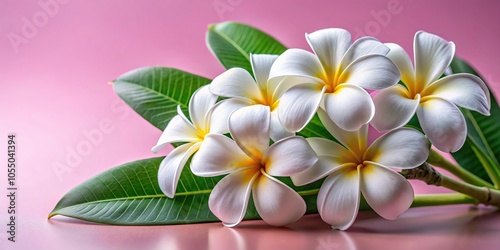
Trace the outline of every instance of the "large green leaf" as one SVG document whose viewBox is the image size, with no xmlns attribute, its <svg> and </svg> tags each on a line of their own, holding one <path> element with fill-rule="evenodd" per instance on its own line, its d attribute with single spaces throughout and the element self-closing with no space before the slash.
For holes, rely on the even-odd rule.
<svg viewBox="0 0 500 250">
<path fill-rule="evenodd" d="M 269 35 L 253 27 L 238 23 L 232 22 L 224 22 L 218 24 L 210 25 L 206 36 L 207 44 L 210 50 L 226 69 L 237 67 L 243 68 L 252 73 L 251 65 L 249 59 L 250 53 L 257 54 L 280 54 L 286 50 L 286 47 Z"/>
<path fill-rule="evenodd" d="M 88 180 L 69 191 L 59 202 L 50 214 L 49 218 L 56 215 L 61 215 L 93 222 L 108 224 L 129 225 L 180 224 L 219 221 L 208 209 L 208 199 L 211 191 L 221 177 L 205 178 L 194 176 L 187 167 L 183 170 L 179 182 L 176 195 L 173 199 L 166 197 L 161 191 L 158 185 L 157 178 L 158 168 L 163 158 L 152 158 L 124 164 L 106 171 Z M 305 199 L 307 206 L 307 213 L 317 213 L 316 204 L 316 197 L 321 181 L 301 187 L 294 187 Z M 258 214 L 251 200 L 245 218 L 246 219 L 259 219 Z M 287 184 L 291 185 L 290 178 L 279 178 Z"/>
<path fill-rule="evenodd" d="M 162 130 L 166 127 L 171 118 L 177 114 L 176 109 L 178 104 L 186 112 L 191 95 L 195 90 L 204 85 L 209 84 L 212 80 L 176 69 L 163 67 L 145 67 L 136 69 L 124 74 L 113 82 L 115 92 L 131 107 L 140 115 L 154 126 Z"/>
<path fill-rule="evenodd" d="M 465 109 L 461 109 L 466 120 L 468 133 L 467 139 L 463 147 L 457 152 L 452 154 L 455 159 L 460 165 L 481 178 L 491 183 L 492 181 L 489 175 L 496 176 L 500 176 L 500 117 L 500 108 L 493 93 L 491 93 L 491 105 L 490 116 L 485 116 L 473 111 Z M 479 76 L 477 72 L 472 67 L 462 60 L 458 58 L 454 58 L 451 65 L 452 73 L 470 73 Z"/>
</svg>

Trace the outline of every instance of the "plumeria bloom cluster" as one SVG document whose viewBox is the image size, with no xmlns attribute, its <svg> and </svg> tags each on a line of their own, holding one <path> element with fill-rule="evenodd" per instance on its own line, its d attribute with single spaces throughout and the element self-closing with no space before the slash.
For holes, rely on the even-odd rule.
<svg viewBox="0 0 500 250">
<path fill-rule="evenodd" d="M 212 191 L 209 200 L 209 209 L 227 226 L 235 226 L 243 219 L 251 195 L 261 219 L 272 225 L 283 226 L 298 220 L 306 211 L 305 202 L 299 194 L 275 177 L 290 177 L 294 185 L 300 186 L 324 179 L 317 198 L 317 208 L 323 220 L 338 229 L 345 230 L 351 226 L 358 212 L 361 196 L 381 216 L 387 219 L 395 219 L 410 207 L 414 197 L 412 186 L 394 169 L 408 169 L 417 167 L 426 161 L 431 143 L 442 151 L 454 152 L 463 145 L 466 134 L 465 120 L 457 106 L 489 114 L 490 102 L 488 89 L 481 79 L 469 74 L 456 74 L 440 78 L 449 66 L 454 55 L 454 44 L 432 34 L 419 31 L 415 36 L 415 69 L 411 63 L 409 57 L 398 44 L 384 44 L 372 37 L 364 37 L 352 42 L 348 31 L 341 29 L 324 29 L 305 35 L 313 53 L 300 49 L 290 49 L 279 55 L 250 55 L 252 73 L 240 68 L 229 69 L 195 92 L 189 103 L 189 120 L 178 107 L 178 114 L 170 121 L 153 150 L 155 153 L 169 143 L 184 143 L 173 150 L 161 163 L 158 178 L 161 189 L 169 197 L 174 197 L 180 174 L 187 161 L 192 157 L 191 170 L 197 176 L 208 177 L 225 175 Z M 323 125 L 337 141 L 332 141 L 322 138 L 305 138 L 295 135 L 307 126 L 316 113 Z M 368 128 L 370 124 L 380 131 L 385 133 L 372 143 L 368 144 Z M 414 129 L 404 127 L 416 113 L 425 135 Z"/>
</svg>

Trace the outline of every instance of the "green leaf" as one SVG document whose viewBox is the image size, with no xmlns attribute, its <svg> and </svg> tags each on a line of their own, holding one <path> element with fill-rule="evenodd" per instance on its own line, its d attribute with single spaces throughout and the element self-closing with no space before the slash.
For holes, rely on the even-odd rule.
<svg viewBox="0 0 500 250">
<path fill-rule="evenodd" d="M 209 26 L 206 38 L 208 47 L 214 55 L 226 69 L 234 67 L 239 67 L 245 69 L 249 72 L 252 73 L 249 57 L 250 53 L 255 54 L 282 54 L 286 49 L 286 47 L 269 35 L 253 27 L 238 23 L 232 22 L 225 22 Z"/>
<path fill-rule="evenodd" d="M 461 109 L 467 122 L 467 139 L 463 147 L 457 152 L 452 154 L 455 160 L 463 167 L 483 179 L 491 183 L 494 178 L 493 182 L 498 189 L 498 180 L 500 177 L 500 166 L 499 162 L 500 152 L 500 108 L 493 94 L 494 93 L 490 93 L 491 101 L 491 105 L 490 116 L 485 116 L 473 111 L 465 109 Z M 477 72 L 472 67 L 462 60 L 458 58 L 454 58 L 451 64 L 452 73 L 470 73 L 479 76 Z"/>
<path fill-rule="evenodd" d="M 173 199 L 169 199 L 163 194 L 158 185 L 157 178 L 158 168 L 163 158 L 153 158 L 124 164 L 106 171 L 88 180 L 69 191 L 59 202 L 49 216 L 62 215 L 89 221 L 107 224 L 136 225 L 170 224 L 191 223 L 205 221 L 217 221 L 216 217 L 208 211 L 208 194 L 217 181 L 211 178 L 195 178 L 184 170 L 178 188 L 178 195 Z"/>
<path fill-rule="evenodd" d="M 206 178 L 194 176 L 186 166 L 181 174 L 176 195 L 173 199 L 166 197 L 161 191 L 158 185 L 157 178 L 158 169 L 163 158 L 159 157 L 131 162 L 108 170 L 88 180 L 69 191 L 58 203 L 49 216 L 61 215 L 98 223 L 124 225 L 147 225 L 195 223 L 219 221 L 210 211 L 208 205 L 208 200 L 211 190 L 222 177 Z M 294 187 L 305 199 L 307 206 L 307 213 L 317 213 L 316 204 L 316 197 L 322 180 L 312 184 L 300 187 Z M 260 219 L 251 199 L 244 219 Z M 287 178 L 279 178 L 287 184 L 291 186 L 291 180 Z"/>
<path fill-rule="evenodd" d="M 297 133 L 297 134 L 306 138 L 315 137 L 320 137 L 324 138 L 338 142 L 328 131 L 323 125 L 320 120 L 318 115 L 316 113 L 313 118 L 307 125 L 304 129 Z"/>
<path fill-rule="evenodd" d="M 115 92 L 131 107 L 140 115 L 154 126 L 162 130 L 166 127 L 171 118 L 177 114 L 176 109 L 177 105 L 180 105 L 184 112 L 187 110 L 188 104 L 191 96 L 195 90 L 204 85 L 209 84 L 212 80 L 176 69 L 163 67 L 145 67 L 136 69 L 124 74 L 113 82 Z"/>
</svg>

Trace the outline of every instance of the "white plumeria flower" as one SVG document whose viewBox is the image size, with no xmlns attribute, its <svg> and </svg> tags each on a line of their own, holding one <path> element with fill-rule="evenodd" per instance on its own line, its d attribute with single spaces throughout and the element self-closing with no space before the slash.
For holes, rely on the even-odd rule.
<svg viewBox="0 0 500 250">
<path fill-rule="evenodd" d="M 227 105 L 233 105 L 235 110 L 242 107 L 254 105 L 264 105 L 270 107 L 271 115 L 271 127 L 270 136 L 273 141 L 277 141 L 283 138 L 294 135 L 286 130 L 279 121 L 277 113 L 277 108 L 279 104 L 279 100 L 282 94 L 291 85 L 280 84 L 280 81 L 268 81 L 269 73 L 271 66 L 278 56 L 276 55 L 266 55 L 250 54 L 250 60 L 253 72 L 255 76 L 255 80 L 248 71 L 241 68 L 231 68 L 214 79 L 210 85 L 210 91 L 219 96 L 231 98 L 227 101 Z"/>
<path fill-rule="evenodd" d="M 185 116 L 179 105 L 177 108 L 178 115 L 173 117 L 160 137 L 157 143 L 151 150 L 155 153 L 170 143 L 183 142 L 187 142 L 179 146 L 170 152 L 161 163 L 159 168 L 158 177 L 159 186 L 166 196 L 172 198 L 174 197 L 178 181 L 183 168 L 187 161 L 199 148 L 203 142 L 206 135 L 210 133 L 225 133 L 227 129 L 228 114 L 232 111 L 222 108 L 221 103 L 215 105 L 218 97 L 209 92 L 208 85 L 202 87 L 195 92 L 192 96 L 189 103 L 189 113 L 191 121 Z"/>
<path fill-rule="evenodd" d="M 414 195 L 412 187 L 406 179 L 390 168 L 410 169 L 419 166 L 427 159 L 429 151 L 428 143 L 424 135 L 416 130 L 408 128 L 402 128 L 390 132 L 380 137 L 368 146 L 367 143 L 368 125 L 364 125 L 360 130 L 350 132 L 342 130 L 332 122 L 324 111 L 318 110 L 320 119 L 328 130 L 341 144 L 322 138 L 308 138 L 307 140 L 319 157 L 318 162 L 311 168 L 292 177 L 294 185 L 304 185 L 328 176 L 322 185 L 318 194 L 317 207 L 322 219 L 334 228 L 344 230 L 350 227 L 357 216 L 361 193 L 374 211 L 386 219 L 395 219 L 410 207 L 413 201 Z"/>
<path fill-rule="evenodd" d="M 480 78 L 466 73 L 455 74 L 439 79 L 451 62 L 455 51 L 455 45 L 435 35 L 420 31 L 415 34 L 414 43 L 414 51 L 415 69 L 408 55 L 398 44 L 387 44 L 391 49 L 387 56 L 392 59 L 401 72 L 401 80 L 405 85 L 398 85 L 380 92 L 374 98 L 376 112 L 371 124 L 379 131 L 391 130 L 405 125 L 416 113 L 422 128 L 429 139 L 436 148 L 446 152 L 454 152 L 460 149 L 465 142 L 467 130 L 464 118 L 457 106 L 473 110 L 489 116 L 490 98 L 488 89 Z"/>
<path fill-rule="evenodd" d="M 234 141 L 225 136 L 217 134 L 211 134 L 207 135 L 197 154 L 192 158 L 191 169 L 195 175 L 206 177 L 228 174 L 213 189 L 209 199 L 209 208 L 225 225 L 231 227 L 237 225 L 245 215 L 250 194 L 252 193 L 257 211 L 263 220 L 272 225 L 281 226 L 294 222 L 302 216 L 306 210 L 305 202 L 298 193 L 272 176 L 290 176 L 306 170 L 317 161 L 317 156 L 304 138 L 295 136 L 285 138 L 269 146 L 270 120 L 269 107 L 261 105 L 254 105 L 236 110 L 229 118 L 229 130 Z"/>
<path fill-rule="evenodd" d="M 312 118 L 320 106 L 325 110 L 330 118 L 340 127 L 345 130 L 353 131 L 368 123 L 373 117 L 375 110 L 372 99 L 365 89 L 378 90 L 390 87 L 398 82 L 400 74 L 393 62 L 384 56 L 390 49 L 374 38 L 364 37 L 357 40 L 351 45 L 351 36 L 348 31 L 341 29 L 323 29 L 305 36 L 315 54 L 299 49 L 289 49 L 279 56 L 271 68 L 270 77 L 280 79 L 285 77 L 284 82 L 292 80 L 303 82 L 287 90 L 282 96 L 278 110 L 279 119 L 286 129 L 293 132 L 300 131 Z"/>
</svg>

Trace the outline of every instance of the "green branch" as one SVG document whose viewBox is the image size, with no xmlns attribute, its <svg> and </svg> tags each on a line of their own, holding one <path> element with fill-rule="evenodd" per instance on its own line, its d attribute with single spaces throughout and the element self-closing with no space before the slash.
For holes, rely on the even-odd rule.
<svg viewBox="0 0 500 250">
<path fill-rule="evenodd" d="M 460 193 L 470 197 L 478 201 L 476 203 L 481 203 L 487 205 L 492 205 L 500 208 L 500 190 L 492 189 L 488 187 L 480 187 L 476 186 L 460 181 L 453 179 L 437 171 L 427 163 L 425 163 L 420 166 L 416 168 L 402 171 L 401 173 L 405 178 L 410 179 L 417 179 L 423 181 L 429 185 L 441 186 Z M 465 202 L 467 198 L 462 197 L 463 201 Z"/>
<path fill-rule="evenodd" d="M 454 164 L 449 161 L 440 154 L 434 150 L 430 150 L 429 156 L 427 162 L 432 165 L 438 167 L 447 171 L 464 181 L 473 185 L 486 187 L 493 188 L 493 186 L 489 183 L 470 172 L 464 168 Z"/>
</svg>

